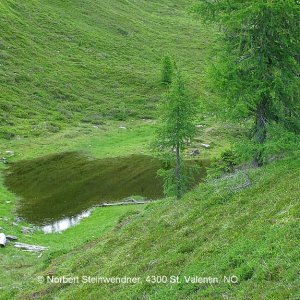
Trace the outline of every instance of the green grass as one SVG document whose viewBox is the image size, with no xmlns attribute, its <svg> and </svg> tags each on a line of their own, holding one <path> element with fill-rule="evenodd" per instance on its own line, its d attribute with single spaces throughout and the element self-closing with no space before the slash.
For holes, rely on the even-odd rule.
<svg viewBox="0 0 300 300">
<path fill-rule="evenodd" d="M 0 164 L 1 175 L 0 190 L 0 207 L 1 213 L 0 225 L 5 233 L 17 235 L 20 241 L 24 242 L 49 246 L 50 250 L 39 259 L 36 255 L 15 250 L 11 245 L 1 251 L 1 269 L 6 271 L 0 273 L 0 294 L 6 300 L 11 289 L 15 293 L 20 290 L 30 282 L 36 278 L 36 273 L 49 265 L 54 258 L 66 253 L 76 247 L 83 247 L 87 241 L 93 240 L 108 232 L 127 214 L 141 211 L 144 207 L 124 207 L 102 210 L 98 209 L 87 219 L 77 226 L 61 234 L 43 235 L 40 231 L 28 236 L 21 233 L 22 227 L 30 225 L 24 222 L 16 226 L 12 225 L 16 218 L 15 209 L 18 202 L 16 196 L 8 191 L 3 182 L 3 173 L 5 166 Z M 69 151 L 78 151 L 95 158 L 126 156 L 133 154 L 150 154 L 150 145 L 156 125 L 152 122 L 129 121 L 121 123 L 126 125 L 126 129 L 119 129 L 120 122 L 111 121 L 106 124 L 97 128 L 86 125 L 78 128 L 71 128 L 58 133 L 39 137 L 31 137 L 14 140 L 8 140 L 0 145 L 0 151 L 3 155 L 7 150 L 13 150 L 16 154 L 9 159 L 9 163 L 41 157 L 47 155 Z M 206 129 L 199 131 L 198 139 L 205 141 L 214 141 L 211 149 L 203 149 L 200 158 L 207 158 L 219 152 L 227 143 L 228 133 L 224 133 L 224 128 L 219 124 L 207 123 Z M 232 133 L 236 132 L 235 128 Z"/>
<path fill-rule="evenodd" d="M 204 95 L 202 88 L 203 68 L 208 60 L 209 46 L 213 39 L 211 31 L 191 18 L 187 13 L 191 2 L 183 0 L 177 1 L 165 0 L 159 1 L 89 0 L 80 1 L 44 0 L 38 2 L 33 0 L 23 1 L 5 0 L 0 2 L 0 25 L 1 29 L 0 40 L 0 79 L 1 83 L 0 100 L 0 120 L 1 132 L 0 137 L 9 139 L 20 136 L 37 136 L 85 123 L 98 125 L 104 123 L 109 119 L 117 120 L 153 118 L 159 101 L 164 90 L 160 82 L 160 62 L 164 53 L 168 53 L 178 60 L 188 78 L 193 95 Z"/>
<path fill-rule="evenodd" d="M 14 220 L 13 216 L 8 214 L 7 221 L 1 222 L 4 232 L 18 236 L 20 242 L 38 245 L 46 245 L 50 249 L 38 258 L 39 254 L 22 252 L 10 245 L 1 250 L 1 256 L 0 293 L 0 299 L 7 299 L 10 290 L 16 291 L 21 288 L 27 280 L 34 279 L 37 271 L 42 269 L 48 265 L 56 257 L 68 252 L 77 247 L 83 247 L 90 241 L 98 237 L 103 235 L 114 228 L 119 222 L 122 216 L 137 213 L 143 209 L 142 205 L 138 207 L 124 206 L 105 209 L 95 209 L 90 217 L 81 221 L 80 226 L 73 227 L 62 233 L 53 233 L 47 235 L 39 231 L 29 235 L 22 234 L 21 230 L 23 226 L 29 226 L 25 223 L 21 223 L 17 226 L 11 225 Z"/>
<path fill-rule="evenodd" d="M 45 266 L 35 275 L 46 276 L 50 274 L 57 276 L 117 276 L 142 277 L 143 283 L 134 285 L 98 284 L 42 284 L 36 283 L 34 276 L 23 286 L 24 290 L 15 298 L 28 299 L 34 295 L 41 299 L 133 299 L 221 299 L 225 297 L 229 299 L 298 299 L 300 287 L 299 274 L 299 213 L 300 209 L 299 198 L 300 161 L 298 157 L 292 157 L 258 169 L 249 169 L 252 184 L 250 188 L 232 193 L 225 189 L 220 193 L 216 193 L 217 184 L 203 184 L 180 201 L 168 200 L 150 205 L 141 213 L 128 219 L 123 225 L 85 245 L 84 250 L 80 247 L 53 260 L 49 266 Z M 238 284 L 185 284 L 182 276 L 219 277 L 235 275 L 239 280 Z M 146 282 L 147 275 L 179 275 L 182 282 L 177 284 L 151 284 Z"/>
<path fill-rule="evenodd" d="M 32 278 L 37 271 L 50 263 L 53 258 L 69 251 L 77 246 L 81 246 L 113 229 L 125 216 L 140 212 L 144 206 L 115 207 L 104 209 L 96 209 L 89 218 L 83 220 L 80 224 L 62 233 L 46 235 L 39 231 L 29 235 L 24 235 L 21 231 L 23 226 L 31 226 L 26 221 L 14 226 L 16 216 L 15 211 L 18 202 L 16 196 L 7 190 L 3 183 L 4 164 L 0 164 L 0 208 L 1 212 L 0 219 L 1 232 L 18 236 L 20 242 L 49 246 L 49 250 L 39 259 L 36 254 L 26 253 L 16 249 L 11 244 L 6 248 L 1 249 L 1 267 L 4 271 L 0 273 L 0 299 L 7 299 L 7 291 L 20 289 L 27 278 Z M 73 129 L 43 137 L 34 137 L 1 143 L 0 153 L 12 148 L 16 155 L 9 159 L 10 163 L 25 159 L 29 159 L 60 152 L 71 151 L 79 151 L 94 157 L 109 157 L 135 153 L 149 152 L 147 137 L 152 134 L 153 128 L 147 125 L 137 126 L 131 123 L 127 125 L 127 130 L 119 129 L 119 123 L 113 123 L 102 128 L 84 127 Z"/>
<path fill-rule="evenodd" d="M 95 157 L 109 157 L 124 156 L 132 154 L 150 154 L 149 144 L 151 143 L 155 128 L 150 124 L 146 124 L 135 122 L 125 123 L 128 129 L 119 129 L 120 122 L 109 122 L 109 124 L 97 128 L 86 126 L 71 128 L 58 133 L 39 137 L 31 137 L 15 140 L 5 141 L 0 144 L 0 151 L 5 157 L 5 151 L 10 150 L 16 151 L 14 156 L 8 160 L 12 162 L 22 159 L 30 159 L 46 155 L 63 152 L 76 151 Z"/>
<path fill-rule="evenodd" d="M 143 154 L 148 155 L 152 154 L 151 145 L 154 139 L 156 127 L 155 122 L 130 120 L 132 121 L 120 122 L 110 121 L 105 125 L 94 127 L 88 125 L 66 129 L 58 133 L 54 133 L 50 135 L 45 135 L 38 137 L 32 137 L 9 140 L 3 140 L 0 144 L 0 155 L 4 157 L 7 150 L 14 150 L 15 156 L 9 158 L 9 162 L 34 158 L 57 153 L 73 151 L 78 151 L 90 156 L 98 158 L 108 157 L 127 156 L 133 154 Z M 218 156 L 221 151 L 230 146 L 231 142 L 240 138 L 240 129 L 236 126 L 226 124 L 222 124 L 214 120 L 207 121 L 199 120 L 199 124 L 204 124 L 204 128 L 199 129 L 195 139 L 185 152 L 187 158 L 191 150 L 197 148 L 201 150 L 201 154 L 199 158 L 204 159 Z M 208 149 L 202 148 L 201 143 L 206 143 L 212 146 Z M 127 129 L 120 129 L 119 125 L 125 125 Z"/>
<path fill-rule="evenodd" d="M 22 233 L 22 227 L 31 225 L 24 221 L 15 226 L 13 224 L 16 218 L 15 209 L 18 203 L 16 195 L 8 191 L 3 182 L 3 172 L 0 172 L 0 207 L 1 211 L 0 220 L 1 232 L 18 236 L 20 242 L 49 246 L 49 251 L 45 252 L 40 259 L 37 254 L 26 253 L 16 249 L 11 245 L 1 249 L 1 259 L 0 286 L 0 299 L 7 299 L 8 295 L 7 292 L 12 289 L 15 291 L 21 288 L 28 278 L 34 278 L 36 272 L 49 264 L 53 258 L 68 252 L 78 246 L 84 247 L 86 243 L 106 233 L 114 228 L 127 216 L 138 213 L 143 210 L 143 205 L 139 206 L 116 207 L 101 209 L 102 208 L 95 209 L 90 217 L 81 221 L 80 226 L 73 227 L 62 233 L 58 233 L 46 235 L 39 231 L 26 235 Z M 3 151 L 10 148 L 12 145 L 16 155 L 10 159 L 10 162 L 42 156 L 53 153 L 73 150 L 84 151 L 85 148 L 87 154 L 95 153 L 97 157 L 103 157 L 124 153 L 134 152 L 132 147 L 136 146 L 135 152 L 138 152 L 140 144 L 144 137 L 139 132 L 147 133 L 148 127 L 144 129 L 140 128 L 135 132 L 120 130 L 115 126 L 110 129 L 109 135 L 106 130 L 90 131 L 85 133 L 77 129 L 66 132 L 61 135 L 60 133 L 45 137 L 27 139 L 11 142 L 8 141 L 1 145 Z M 115 140 L 115 146 L 119 145 L 121 147 L 114 147 L 117 151 L 110 153 L 105 153 Z M 69 134 L 74 134 L 78 135 L 76 141 L 69 139 Z M 0 163 L 0 170 L 4 172 L 4 165 Z M 86 149 L 86 146 L 94 144 Z"/>
<path fill-rule="evenodd" d="M 1 231 L 18 236 L 21 242 L 50 246 L 40 258 L 37 254 L 22 252 L 11 245 L 0 249 L 0 299 L 131 299 L 136 300 L 203 299 L 264 299 L 293 300 L 300 299 L 299 261 L 299 196 L 300 162 L 298 154 L 261 168 L 249 170 L 252 186 L 245 190 L 230 192 L 227 186 L 235 186 L 237 182 L 225 181 L 203 184 L 179 201 L 168 199 L 146 206 L 97 209 L 79 225 L 59 234 L 45 235 L 38 231 L 30 235 L 21 234 L 22 226 L 29 226 L 25 221 L 13 226 L 18 198 L 3 185 L 4 164 L 0 164 L 0 221 Z M 149 154 L 155 127 L 156 110 L 164 89 L 160 83 L 160 60 L 166 52 L 178 60 L 193 95 L 203 100 L 211 97 L 210 91 L 205 90 L 204 69 L 212 57 L 209 50 L 214 42 L 214 31 L 193 19 L 187 13 L 190 1 L 102 0 L 67 1 L 57 0 L 26 1 L 4 0 L 0 4 L 0 157 L 8 150 L 15 150 L 15 156 L 9 158 L 9 163 L 69 151 L 79 151 L 96 158 L 124 156 L 132 154 Z M 192 149 L 201 148 L 201 158 L 213 158 L 240 136 L 241 128 L 211 120 L 198 119 L 198 124 L 204 124 L 186 154 Z M 143 282 L 136 285 L 95 285 L 39 284 L 36 276 L 51 276 L 139 276 Z M 239 284 L 149 284 L 145 280 L 148 275 L 177 275 L 181 278 L 191 275 L 220 277 L 234 275 L 239 278 Z M 208 150 L 201 147 L 201 142 L 212 145 Z"/>
</svg>

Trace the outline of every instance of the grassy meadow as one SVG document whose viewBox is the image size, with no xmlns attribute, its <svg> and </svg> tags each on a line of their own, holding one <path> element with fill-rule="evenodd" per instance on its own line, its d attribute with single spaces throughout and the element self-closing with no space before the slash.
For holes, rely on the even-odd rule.
<svg viewBox="0 0 300 300">
<path fill-rule="evenodd" d="M 209 47 L 214 38 L 213 34 L 188 15 L 189 1 L 112 1 L 62 1 L 58 0 L 44 1 L 23 1 L 5 0 L 0 3 L 1 21 L 0 50 L 1 112 L 0 117 L 1 137 L 8 139 L 19 136 L 26 137 L 58 132 L 68 127 L 81 124 L 100 125 L 108 120 L 145 119 L 153 119 L 159 101 L 164 90 L 160 83 L 160 62 L 164 54 L 172 55 L 179 63 L 188 77 L 193 93 L 205 95 L 201 87 L 201 75 L 208 59 Z M 191 55 L 199 63 L 195 64 L 190 60 Z"/>
<path fill-rule="evenodd" d="M 234 176 L 216 180 L 209 178 L 179 200 L 165 198 L 151 204 L 97 208 L 78 225 L 60 233 L 46 234 L 39 230 L 24 235 L 22 227 L 32 227 L 26 220 L 18 221 L 16 211 L 20 199 L 4 185 L 4 174 L 12 163 L 65 152 L 75 151 L 95 159 L 121 157 L 134 154 L 152 155 L 151 147 L 156 130 L 160 104 L 166 89 L 160 80 L 162 58 L 166 53 L 177 60 L 192 96 L 198 99 L 200 108 L 208 99 L 212 104 L 216 96 L 206 83 L 205 70 L 209 63 L 215 59 L 213 50 L 218 30 L 193 18 L 189 12 L 192 2 L 185 0 L 139 0 L 39 0 L 1 0 L 0 5 L 0 158 L 7 155 L 6 151 L 14 151 L 6 166 L 0 160 L 0 232 L 17 236 L 20 242 L 46 246 L 50 249 L 41 254 L 25 252 L 13 247 L 12 242 L 0 250 L 0 300 L 21 299 L 180 300 L 218 300 L 300 300 L 299 253 L 300 229 L 299 185 L 300 173 L 299 150 L 295 150 L 261 168 L 243 164 Z M 196 137 L 184 153 L 185 158 L 191 158 L 190 151 L 200 149 L 199 159 L 215 159 L 234 142 L 240 140 L 246 131 L 243 125 L 222 122 L 213 114 L 202 111 L 198 116 Z M 45 283 L 46 276 L 140 277 L 138 284 L 93 284 Z M 195 276 L 218 278 L 218 283 L 187 283 L 187 278 Z M 225 283 L 224 276 L 238 278 L 237 282 Z M 155 282 L 156 277 L 166 276 L 167 283 Z M 176 282 L 170 283 L 171 276 L 179 277 Z M 251 183 L 241 188 L 245 178 Z M 209 148 L 203 147 L 202 143 L 209 144 Z"/>
</svg>

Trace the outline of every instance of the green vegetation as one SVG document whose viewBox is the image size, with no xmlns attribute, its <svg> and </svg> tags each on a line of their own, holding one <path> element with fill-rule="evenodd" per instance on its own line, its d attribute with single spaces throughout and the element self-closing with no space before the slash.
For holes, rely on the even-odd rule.
<svg viewBox="0 0 300 300">
<path fill-rule="evenodd" d="M 188 1 L 182 0 L 174 2 L 170 0 L 156 1 L 91 0 L 79 1 L 44 0 L 37 2 L 33 0 L 24 1 L 4 0 L 0 4 L 0 25 L 1 29 L 0 40 L 0 79 L 1 83 L 0 102 L 0 138 L 26 137 L 58 132 L 68 127 L 86 123 L 92 125 L 101 125 L 109 120 L 152 119 L 155 115 L 155 111 L 163 89 L 160 80 L 160 62 L 164 52 L 179 60 L 180 65 L 189 76 L 193 91 L 198 94 L 202 92 L 199 88 L 199 77 L 208 57 L 208 46 L 214 36 L 196 21 L 191 20 L 187 13 L 189 6 Z M 199 63 L 195 65 L 190 59 L 191 55 Z"/>
<path fill-rule="evenodd" d="M 94 157 L 112 157 L 128 155 L 137 153 L 144 154 L 150 153 L 148 148 L 149 140 L 149 136 L 153 136 L 154 130 L 152 122 L 130 122 L 126 123 L 126 130 L 119 128 L 120 123 L 114 122 L 110 122 L 100 127 L 82 126 L 74 128 L 69 128 L 61 132 L 43 136 L 15 139 L 8 141 L 3 141 L 0 145 L 0 153 L 5 156 L 5 151 L 11 149 L 15 149 L 15 156 L 9 159 L 10 163 L 21 159 L 30 159 L 45 155 L 63 152 L 78 151 Z M 219 128 L 219 145 L 222 144 L 221 137 L 224 133 Z"/>
<path fill-rule="evenodd" d="M 169 170 L 161 170 L 160 174 L 165 178 L 166 194 L 170 196 L 176 196 L 179 200 L 186 191 L 188 186 L 184 177 L 182 158 L 182 154 L 181 153 L 193 139 L 196 133 L 195 122 L 197 111 L 197 106 L 195 100 L 191 97 L 186 89 L 184 81 L 178 68 L 175 68 L 173 78 L 163 104 L 161 107 L 161 121 L 158 130 L 156 144 L 159 152 L 164 152 L 167 154 L 168 160 L 175 161 L 176 167 Z"/>
<path fill-rule="evenodd" d="M 195 10 L 203 19 L 216 22 L 221 26 L 223 33 L 220 37 L 218 60 L 214 67 L 213 76 L 214 86 L 218 88 L 222 99 L 220 105 L 222 110 L 226 109 L 233 120 L 253 120 L 253 127 L 251 132 L 252 146 L 256 163 L 260 166 L 269 158 L 270 147 L 275 147 L 283 148 L 289 139 L 293 142 L 294 137 L 291 132 L 300 134 L 300 104 L 299 55 L 300 45 L 299 41 L 300 31 L 299 2 L 292 0 L 267 1 L 263 0 L 234 0 L 229 2 L 225 0 L 211 2 L 204 0 L 199 0 Z M 286 141 L 278 143 L 278 136 L 286 136 Z M 277 133 L 274 138 L 274 128 Z M 268 145 L 270 141 L 272 146 Z"/>
<path fill-rule="evenodd" d="M 170 56 L 164 56 L 162 60 L 161 81 L 162 83 L 166 85 L 170 85 L 172 81 L 173 71 L 174 73 L 174 67 L 173 62 Z"/>
<path fill-rule="evenodd" d="M 145 297 L 152 299 L 219 299 L 224 295 L 230 299 L 299 299 L 299 257 L 298 253 L 299 235 L 299 192 L 300 160 L 296 155 L 288 159 L 273 163 L 264 168 L 248 170 L 252 185 L 247 189 L 231 192 L 221 179 L 218 183 L 209 182 L 202 185 L 179 201 L 169 200 L 150 205 L 139 215 L 130 217 L 127 221 L 113 231 L 87 244 L 83 249 L 79 248 L 53 260 L 51 264 L 41 269 L 38 275 L 54 274 L 58 276 L 66 275 L 73 276 L 141 276 L 144 283 L 135 285 L 84 284 L 80 285 L 34 283 L 35 278 L 26 286 L 26 299 L 38 294 L 43 299 L 79 299 L 83 297 L 90 299 L 141 299 Z M 183 281 L 184 276 L 206 276 L 219 277 L 235 275 L 239 278 L 239 284 L 187 284 L 183 282 L 179 284 L 151 284 L 146 282 L 147 275 L 179 275 Z M 221 185 L 223 190 L 222 194 L 215 192 Z M 234 187 L 234 182 L 229 184 Z"/>
<path fill-rule="evenodd" d="M 0 164 L 1 173 L 0 196 L 0 208 L 1 212 L 0 225 L 5 233 L 18 236 L 20 242 L 49 246 L 49 250 L 39 259 L 36 254 L 28 253 L 15 249 L 11 245 L 1 250 L 1 270 L 6 270 L 0 273 L 0 299 L 17 299 L 16 293 L 21 293 L 19 298 L 25 298 L 21 296 L 24 287 L 36 281 L 39 272 L 51 264 L 54 259 L 68 253 L 72 256 L 70 252 L 74 248 L 82 249 L 87 241 L 94 241 L 98 237 L 103 236 L 118 224 L 127 224 L 127 217 L 143 211 L 143 206 L 96 209 L 90 217 L 84 220 L 78 225 L 62 233 L 45 235 L 38 231 L 27 236 L 20 232 L 23 226 L 31 226 L 26 221 L 14 226 L 16 216 L 15 212 L 18 201 L 17 197 L 6 189 L 3 183 L 4 164 Z M 0 145 L 1 154 L 10 149 L 15 150 L 15 155 L 9 159 L 9 164 L 23 160 L 27 160 L 63 152 L 78 151 L 95 158 L 114 157 L 132 154 L 149 154 L 150 144 L 155 128 L 152 123 L 146 122 L 142 124 L 135 122 L 126 123 L 126 130 L 117 128 L 119 123 L 109 122 L 100 128 L 95 128 L 88 126 L 80 128 L 75 128 L 47 136 L 33 137 L 25 139 L 6 141 Z M 197 134 L 197 139 L 193 143 L 192 147 L 199 147 L 199 143 L 207 141 L 211 144 L 211 148 L 202 150 L 201 158 L 208 158 L 217 154 L 223 148 L 228 145 L 229 136 L 240 136 L 240 130 L 234 127 L 225 127 L 221 124 L 211 125 L 207 120 Z"/>
<path fill-rule="evenodd" d="M 36 277 L 35 273 L 50 264 L 53 259 L 77 247 L 83 247 L 89 241 L 91 241 L 116 227 L 127 216 L 137 213 L 143 210 L 143 206 L 134 207 L 130 206 L 95 209 L 90 217 L 82 221 L 79 226 L 73 227 L 62 233 L 58 233 L 46 235 L 39 231 L 27 235 L 22 233 L 22 227 L 32 226 L 25 221 L 16 224 L 16 207 L 19 203 L 16 196 L 7 190 L 4 184 L 3 172 L 5 167 L 0 163 L 1 174 L 0 189 L 0 226 L 4 229 L 0 230 L 7 234 L 16 235 L 20 242 L 31 244 L 44 245 L 49 246 L 49 250 L 39 258 L 37 254 L 22 252 L 9 245 L 1 250 L 0 295 L 0 299 L 10 299 L 9 291 L 16 291 L 20 290 L 26 281 Z M 129 129 L 125 132 L 119 129 L 110 128 L 109 135 L 107 131 L 91 130 L 87 134 L 82 128 L 82 131 L 71 130 L 68 132 L 54 134 L 48 137 L 44 137 L 28 139 L 24 139 L 1 145 L 1 152 L 7 149 L 12 149 L 8 147 L 14 145 L 15 155 L 8 162 L 23 160 L 23 158 L 29 159 L 57 152 L 69 151 L 75 149 L 97 157 L 105 157 L 113 155 L 117 156 L 121 153 L 126 153 L 142 151 L 141 145 L 145 142 L 145 134 L 149 134 L 148 126 L 134 130 Z M 70 139 L 70 136 L 77 136 L 76 140 Z M 111 151 L 107 152 L 109 148 Z"/>
<path fill-rule="evenodd" d="M 70 253 L 71 250 L 79 247 L 83 249 L 87 243 L 105 234 L 120 225 L 122 219 L 133 214 L 137 214 L 144 208 L 141 206 L 135 207 L 127 206 L 115 207 L 107 209 L 96 209 L 89 218 L 82 220 L 79 226 L 73 227 L 62 233 L 45 234 L 39 231 L 32 234 L 26 235 L 22 234 L 21 230 L 23 226 L 28 226 L 27 223 L 22 222 L 15 226 L 11 225 L 15 218 L 7 208 L 11 209 L 11 205 L 15 202 L 8 204 L 1 202 L 1 213 L 2 217 L 1 224 L 6 232 L 18 236 L 20 241 L 28 244 L 47 245 L 50 249 L 40 257 L 35 253 L 27 253 L 19 250 L 10 245 L 5 248 L 1 249 L 0 299 L 14 299 L 13 295 L 23 289 L 25 282 L 32 282 L 36 277 L 36 272 L 48 266 L 53 259 L 64 254 Z M 13 196 L 9 194 L 9 198 L 3 198 L 12 201 Z M 1 197 L 3 194 L 2 187 L 1 189 Z M 2 206 L 5 210 L 2 210 Z"/>
<path fill-rule="evenodd" d="M 299 2 L 290 0 L 270 1 L 198 1 L 197 12 L 226 28 L 228 34 L 189 16 L 191 1 L 153 0 L 92 0 L 73 1 L 69 0 L 2 0 L 0 5 L 0 232 L 18 236 L 20 242 L 48 246 L 49 250 L 40 254 L 21 251 L 10 244 L 0 250 L 0 300 L 23 299 L 178 300 L 207 299 L 300 300 L 299 264 L 300 219 L 299 188 L 300 170 L 298 125 L 299 117 L 299 47 Z M 78 225 L 60 233 L 46 234 L 39 230 L 26 234 L 21 228 L 31 226 L 28 220 L 17 220 L 22 190 L 30 198 L 66 193 L 66 199 L 98 193 L 96 184 L 104 179 L 97 173 L 103 161 L 114 167 L 112 161 L 124 162 L 138 172 L 120 184 L 129 186 L 144 176 L 153 177 L 146 163 L 128 162 L 128 156 L 142 157 L 150 155 L 164 94 L 168 88 L 169 109 L 165 111 L 163 149 L 178 148 L 182 159 L 212 161 L 208 177 L 180 199 L 164 198 L 148 205 L 95 208 L 90 216 Z M 39 282 L 38 277 L 46 280 L 47 276 L 141 277 L 138 284 L 76 284 Z M 176 109 L 183 99 L 188 99 L 181 135 L 176 137 Z M 4 185 L 4 174 L 16 169 L 11 186 L 23 185 L 16 196 Z M 174 76 L 171 65 L 176 60 L 191 96 L 186 97 L 179 77 Z M 189 276 L 218 278 L 219 283 L 186 283 Z M 162 278 L 150 276 L 178 276 L 178 282 L 156 283 Z M 195 115 L 196 125 L 191 118 L 194 99 L 201 114 Z M 126 175 L 124 164 L 120 163 L 120 169 L 111 182 L 118 182 L 118 175 Z M 47 178 L 43 178 L 39 168 L 31 162 L 47 168 Z M 223 281 L 224 276 L 237 278 L 238 282 L 229 284 Z M 1 162 L 7 151 L 15 153 L 8 158 L 8 166 Z M 85 155 L 84 163 L 77 155 L 63 155 L 71 152 Z M 158 188 L 151 178 L 147 178 L 155 193 Z M 261 168 L 252 165 L 253 153 Z M 215 62 L 216 72 L 206 72 Z M 57 165 L 51 160 L 63 157 Z M 187 146 L 186 137 L 192 137 Z"/>
</svg>

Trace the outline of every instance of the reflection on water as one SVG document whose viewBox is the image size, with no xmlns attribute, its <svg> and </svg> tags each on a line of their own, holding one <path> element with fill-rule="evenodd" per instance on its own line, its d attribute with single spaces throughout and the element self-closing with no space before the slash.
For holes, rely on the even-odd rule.
<svg viewBox="0 0 300 300">
<path fill-rule="evenodd" d="M 42 228 L 43 232 L 47 234 L 52 233 L 65 231 L 67 229 L 78 224 L 81 220 L 90 216 L 91 214 L 91 210 L 87 210 L 78 215 L 74 217 L 68 218 L 69 217 L 60 220 L 48 225 L 43 226 Z"/>
<path fill-rule="evenodd" d="M 39 226 L 43 226 L 57 222 L 67 217 L 72 218 L 78 215 L 96 205 L 105 202 L 116 202 L 127 197 L 134 196 L 141 196 L 150 199 L 157 199 L 163 196 L 163 186 L 162 179 L 156 176 L 157 170 L 162 166 L 160 161 L 149 156 L 139 155 L 134 155 L 126 157 L 122 157 L 101 159 L 92 159 L 78 153 L 62 153 L 60 154 L 47 156 L 32 160 L 21 161 L 11 164 L 9 168 L 6 172 L 5 182 L 9 189 L 19 196 L 19 200 L 17 210 L 18 215 L 32 224 Z"/>
<path fill-rule="evenodd" d="M 62 231 L 76 224 L 83 218 L 90 214 L 90 209 L 94 206 L 106 202 L 118 202 L 129 197 L 136 196 L 154 200 L 163 197 L 163 183 L 162 178 L 157 176 L 157 171 L 163 167 L 162 161 L 152 157 L 143 155 L 133 155 L 125 157 L 98 159 L 92 159 L 74 151 L 70 153 L 63 153 L 42 157 L 32 160 L 21 161 L 11 164 L 5 174 L 5 185 L 19 197 L 17 212 L 18 216 L 35 225 L 44 228 L 44 232 L 53 232 Z M 206 176 L 207 161 L 189 161 L 190 166 L 198 166 L 196 177 L 196 183 Z"/>
</svg>

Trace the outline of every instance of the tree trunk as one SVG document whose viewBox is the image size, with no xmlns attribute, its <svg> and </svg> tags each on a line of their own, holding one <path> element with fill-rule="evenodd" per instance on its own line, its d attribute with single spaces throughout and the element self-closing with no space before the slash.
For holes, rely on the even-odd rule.
<svg viewBox="0 0 300 300">
<path fill-rule="evenodd" d="M 181 173 L 180 156 L 180 150 L 179 141 L 176 146 L 176 168 L 175 172 L 176 176 L 176 193 L 177 199 L 180 199 L 181 197 Z"/>
<path fill-rule="evenodd" d="M 256 113 L 255 128 L 255 132 L 254 134 L 256 143 L 260 146 L 264 144 L 266 140 L 267 134 L 267 105 L 268 105 L 266 96 L 264 96 L 261 102 L 258 104 Z M 258 149 L 255 159 L 255 162 L 257 166 L 262 166 L 263 164 L 262 149 Z"/>
</svg>

